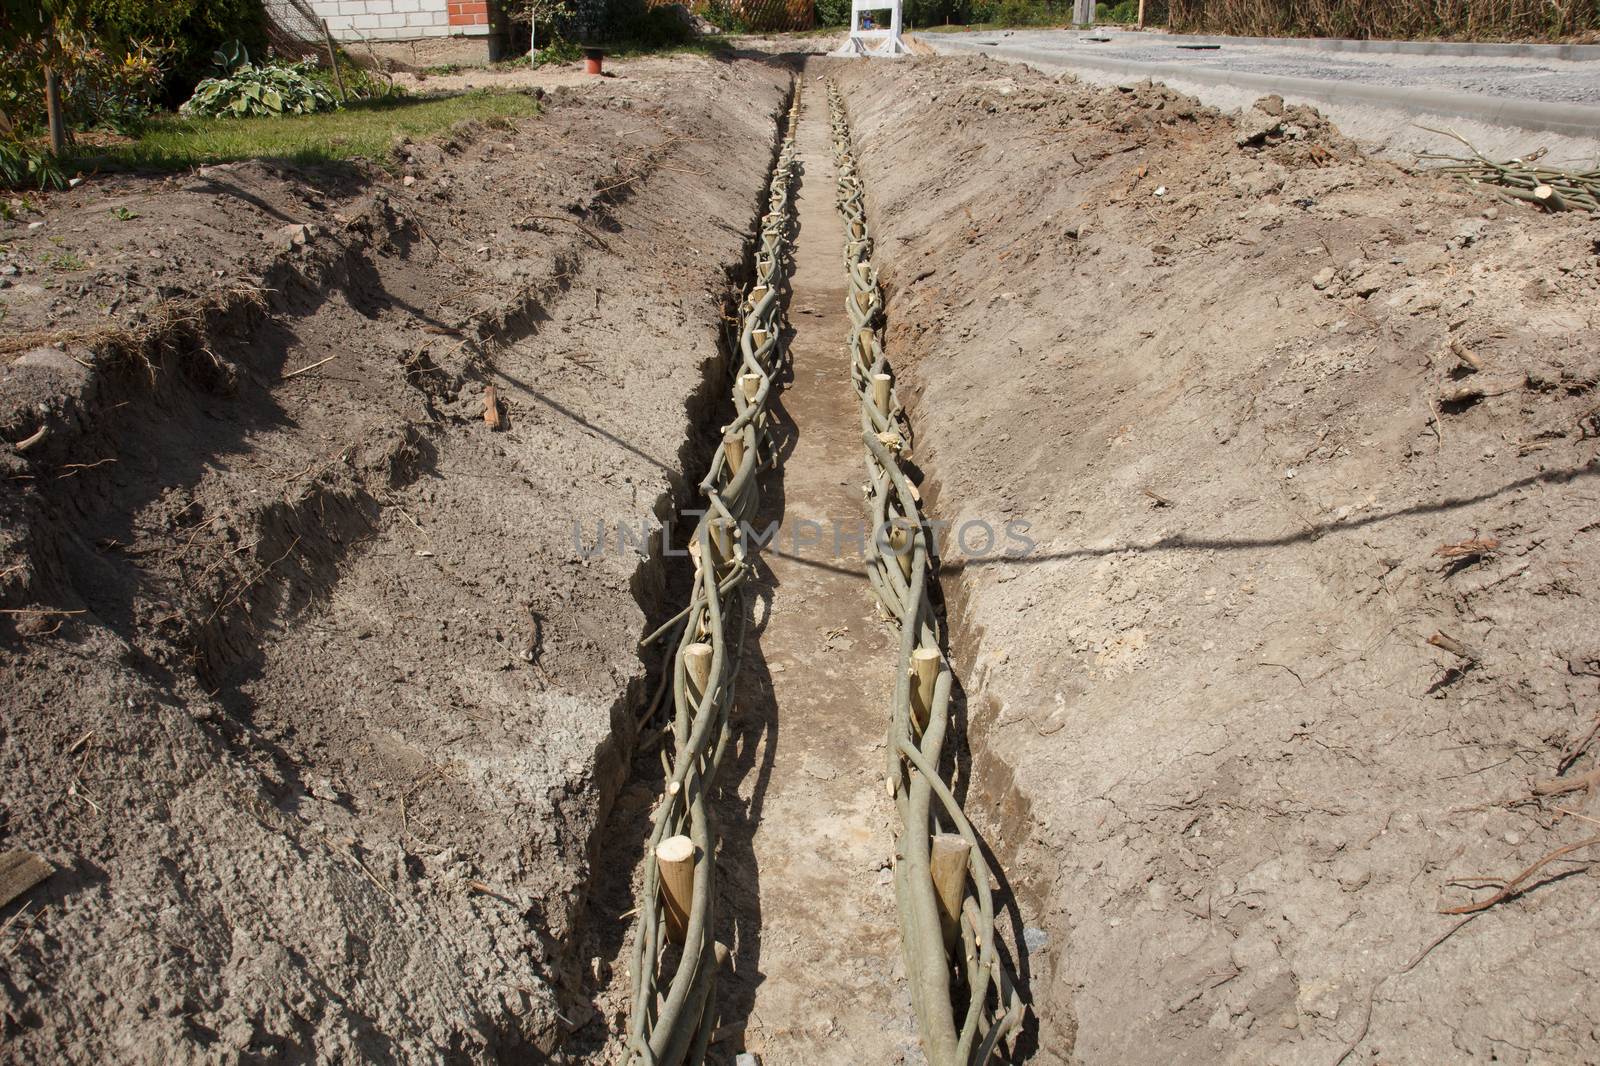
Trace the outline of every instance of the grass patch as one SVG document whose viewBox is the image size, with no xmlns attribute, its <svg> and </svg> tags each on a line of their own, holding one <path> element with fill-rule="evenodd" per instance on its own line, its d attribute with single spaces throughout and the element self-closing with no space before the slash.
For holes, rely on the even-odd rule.
<svg viewBox="0 0 1600 1066">
<path fill-rule="evenodd" d="M 385 163 L 396 141 L 403 137 L 419 139 L 437 134 L 465 121 L 536 115 L 538 103 L 526 93 L 479 91 L 446 96 L 400 98 L 355 102 L 340 110 L 301 116 L 246 118 L 189 118 L 162 115 L 149 121 L 133 141 L 96 148 L 73 160 L 78 167 L 110 166 L 160 170 L 185 169 L 204 164 L 268 158 L 304 163 L 325 163 L 359 157 Z"/>
</svg>

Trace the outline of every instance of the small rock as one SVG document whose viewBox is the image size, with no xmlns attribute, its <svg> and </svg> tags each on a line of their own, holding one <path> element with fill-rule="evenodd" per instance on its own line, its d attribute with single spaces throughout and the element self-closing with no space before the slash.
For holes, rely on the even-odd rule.
<svg viewBox="0 0 1600 1066">
<path fill-rule="evenodd" d="M 19 275 L 20 271 L 16 264 L 8 263 L 0 267 L 0 276 L 13 277 Z"/>
<path fill-rule="evenodd" d="M 1499 218 L 1499 211 L 1497 207 L 1491 206 L 1482 211 L 1483 218 L 1493 220 Z"/>
<path fill-rule="evenodd" d="M 410 187 L 414 185 L 416 181 L 415 177 L 411 175 L 406 175 L 403 179 L 403 185 L 406 187 Z"/>
<path fill-rule="evenodd" d="M 1024 927 L 1024 941 L 1026 949 L 1030 954 L 1043 949 L 1048 944 L 1049 938 L 1048 934 L 1045 930 L 1035 927 Z"/>
<path fill-rule="evenodd" d="M 287 249 L 306 246 L 313 240 L 316 234 L 314 228 L 309 225 L 301 223 L 291 223 L 275 230 L 273 238 L 277 244 Z"/>
<path fill-rule="evenodd" d="M 1326 290 L 1332 283 L 1337 274 L 1333 267 L 1325 267 L 1314 275 L 1311 282 L 1313 287 L 1318 291 Z"/>
<path fill-rule="evenodd" d="M 1253 106 L 1257 109 L 1275 117 L 1284 114 L 1285 104 L 1283 98 L 1277 94 L 1271 94 L 1257 100 Z"/>
<path fill-rule="evenodd" d="M 1452 246 L 1464 248 L 1469 247 L 1481 239 L 1486 224 L 1483 219 L 1465 219 L 1458 222 L 1456 226 L 1454 239 L 1450 242 Z"/>
<path fill-rule="evenodd" d="M 879 871 L 877 882 L 880 885 L 888 885 L 892 883 L 894 876 L 892 870 L 885 868 Z"/>
<path fill-rule="evenodd" d="M 330 802 L 338 801 L 339 795 L 329 778 L 315 778 L 310 785 L 309 792 L 315 798 Z"/>
<path fill-rule="evenodd" d="M 1243 147 L 1263 144 L 1271 138 L 1282 134 L 1282 119 L 1257 110 L 1252 110 L 1241 117 L 1238 124 L 1238 132 L 1235 139 L 1238 146 Z"/>
</svg>

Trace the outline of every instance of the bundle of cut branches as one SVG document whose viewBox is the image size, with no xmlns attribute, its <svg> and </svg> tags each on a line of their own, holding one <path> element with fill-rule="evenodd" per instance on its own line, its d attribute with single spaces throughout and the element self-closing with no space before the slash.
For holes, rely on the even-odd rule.
<svg viewBox="0 0 1600 1066">
<path fill-rule="evenodd" d="M 1600 214 L 1600 170 L 1576 171 L 1536 166 L 1545 151 L 1541 149 L 1521 158 L 1500 162 L 1486 157 L 1468 141 L 1453 131 L 1422 127 L 1451 137 L 1466 146 L 1472 153 L 1471 158 L 1433 153 L 1421 153 L 1418 158 L 1441 161 L 1443 165 L 1428 168 L 1428 172 L 1450 175 L 1473 183 L 1495 185 L 1506 196 L 1528 202 L 1547 211 L 1585 210 Z"/>
</svg>

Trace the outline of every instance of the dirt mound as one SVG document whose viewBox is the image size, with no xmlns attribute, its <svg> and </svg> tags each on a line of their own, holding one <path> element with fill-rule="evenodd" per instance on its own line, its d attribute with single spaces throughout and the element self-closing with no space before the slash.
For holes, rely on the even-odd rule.
<svg viewBox="0 0 1600 1066">
<path fill-rule="evenodd" d="M 1585 1061 L 1596 1057 L 1597 888 L 1582 851 L 1543 867 L 1516 897 L 1465 924 L 1439 911 L 1479 900 L 1553 849 L 1591 837 L 1600 809 L 1589 790 L 1531 783 L 1592 773 L 1599 657 L 1590 602 L 1600 571 L 1595 519 L 1600 352 L 1600 222 L 1536 214 L 1479 192 L 1364 159 L 1314 114 L 1266 100 L 1237 124 L 1161 87 L 1102 91 L 996 62 L 933 61 L 835 67 L 852 109 L 889 298 L 891 357 L 919 402 L 917 454 L 938 519 L 1029 522 L 1036 548 L 1023 559 L 975 559 L 951 537 L 942 569 L 964 628 L 973 800 L 987 800 L 987 833 L 1019 896 L 1039 1024 L 1037 1061 L 1331 1063 L 1359 1042 L 1360 1061 Z"/>
<path fill-rule="evenodd" d="M 629 76 L 550 94 L 538 118 L 465 129 L 446 143 L 408 145 L 394 173 L 363 165 L 309 171 L 267 162 L 214 167 L 171 179 L 109 178 L 43 200 L 42 227 L 9 223 L 0 403 L 5 489 L 0 498 L 0 675 L 6 694 L 2 847 L 42 852 L 58 871 L 6 914 L 0 1024 L 14 1055 L 53 1060 L 481 1061 L 553 1050 L 584 998 L 572 941 L 595 840 L 628 756 L 643 670 L 636 647 L 663 580 L 659 558 L 616 548 L 589 558 L 574 540 L 576 523 L 633 521 L 667 514 L 718 377 L 718 322 L 760 204 L 788 74 L 776 67 L 698 60 L 630 65 Z"/>
</svg>

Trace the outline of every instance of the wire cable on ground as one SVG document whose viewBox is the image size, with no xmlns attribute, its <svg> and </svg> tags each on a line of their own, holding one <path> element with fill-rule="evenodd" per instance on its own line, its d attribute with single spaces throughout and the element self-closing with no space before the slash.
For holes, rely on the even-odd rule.
<svg viewBox="0 0 1600 1066">
<path fill-rule="evenodd" d="M 707 804 L 731 737 L 729 718 L 747 618 L 742 587 L 752 570 L 754 543 L 741 532 L 755 516 L 759 500 L 758 469 L 775 455 L 768 428 L 768 401 L 779 359 L 780 301 L 786 288 L 793 223 L 790 201 L 800 100 L 797 83 L 771 183 L 755 266 L 755 281 L 740 307 L 741 325 L 731 394 L 735 413 L 699 487 L 707 503 L 688 547 L 695 566 L 690 604 L 643 642 L 677 638 L 669 675 L 673 710 L 662 755 L 667 780 L 646 851 L 632 960 L 632 1011 L 628 1032 L 628 1062 L 637 1066 L 699 1066 L 716 1027 L 715 981 L 728 950 L 713 940 L 714 867 L 718 835 Z"/>
<path fill-rule="evenodd" d="M 901 818 L 894 873 L 908 980 L 926 1054 L 931 1066 L 973 1066 L 1005 1054 L 1004 1039 L 1020 1025 L 1026 1006 L 997 938 L 991 872 L 978 839 L 940 770 L 950 724 L 951 671 L 930 599 L 932 548 L 916 490 L 902 468 L 911 439 L 878 332 L 884 303 L 871 262 L 872 243 L 843 100 L 835 86 L 828 84 L 839 204 L 846 225 L 845 266 L 850 282 L 846 302 L 853 326 L 849 342 L 852 382 L 859 397 L 867 476 L 866 497 L 873 531 L 866 550 L 868 576 L 882 606 L 900 628 L 901 641 L 888 748 L 888 787 Z"/>
</svg>

